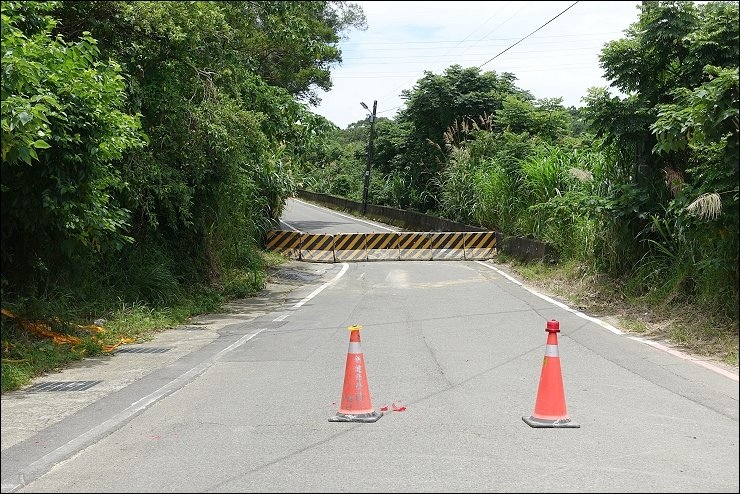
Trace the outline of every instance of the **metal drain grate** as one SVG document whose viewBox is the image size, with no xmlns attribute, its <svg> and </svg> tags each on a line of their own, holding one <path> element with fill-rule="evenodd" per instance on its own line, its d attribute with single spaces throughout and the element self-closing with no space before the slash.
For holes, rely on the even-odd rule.
<svg viewBox="0 0 740 494">
<path fill-rule="evenodd" d="M 104 381 L 97 380 L 99 381 L 78 381 L 56 382 L 45 382 L 32 385 L 25 391 L 34 392 L 50 392 L 73 391 L 84 391 Z"/>
<path fill-rule="evenodd" d="M 158 347 L 136 347 L 134 348 L 119 348 L 115 353 L 164 353 L 170 350 L 170 348 Z"/>
</svg>

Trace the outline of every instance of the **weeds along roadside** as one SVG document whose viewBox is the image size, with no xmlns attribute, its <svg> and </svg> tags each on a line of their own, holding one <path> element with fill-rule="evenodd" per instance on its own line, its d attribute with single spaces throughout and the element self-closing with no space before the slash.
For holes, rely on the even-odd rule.
<svg viewBox="0 0 740 494">
<path fill-rule="evenodd" d="M 738 318 L 697 304 L 685 299 L 668 299 L 662 294 L 636 292 L 631 286 L 635 283 L 634 279 L 617 280 L 591 272 L 588 268 L 573 260 L 554 264 L 543 262 L 521 262 L 500 253 L 495 262 L 503 264 L 528 284 L 545 293 L 564 301 L 575 309 L 605 320 L 627 333 L 651 339 L 662 340 L 687 353 L 714 360 L 733 367 L 738 367 Z"/>
<path fill-rule="evenodd" d="M 100 289 L 96 298 L 85 298 L 72 287 L 49 287 L 45 292 L 33 296 L 15 297 L 9 300 L 4 297 L 0 325 L 2 345 L 2 393 L 19 389 L 46 373 L 62 369 L 74 362 L 86 358 L 110 354 L 121 345 L 151 340 L 160 331 L 178 326 L 194 315 L 216 312 L 229 300 L 253 296 L 265 286 L 268 269 L 284 262 L 285 258 L 273 252 L 260 253 L 261 264 L 253 270 L 235 269 L 223 274 L 219 283 L 209 287 L 198 285 L 179 287 L 171 293 L 160 293 L 160 300 L 168 300 L 167 304 L 139 301 L 126 301 L 115 292 Z"/>
</svg>

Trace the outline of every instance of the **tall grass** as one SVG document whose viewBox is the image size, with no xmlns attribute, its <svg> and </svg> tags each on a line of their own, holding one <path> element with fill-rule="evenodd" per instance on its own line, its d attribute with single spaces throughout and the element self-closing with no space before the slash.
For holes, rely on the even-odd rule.
<svg viewBox="0 0 740 494">
<path fill-rule="evenodd" d="M 656 304 L 667 305 L 673 302 L 689 303 L 727 318 L 738 320 L 738 297 L 736 271 L 728 261 L 726 249 L 722 238 L 709 236 L 706 231 L 702 232 L 702 224 L 689 222 L 673 211 L 667 210 L 663 216 L 653 216 L 650 225 L 642 232 L 639 239 L 645 246 L 645 254 L 636 262 L 627 286 L 630 295 L 644 298 Z"/>
<path fill-rule="evenodd" d="M 517 177 L 509 174 L 505 168 L 495 160 L 483 161 L 481 169 L 477 170 L 475 194 L 479 199 L 480 206 L 477 210 L 475 219 L 478 224 L 491 229 L 517 235 L 517 223 L 516 219 L 520 201 L 516 193 L 517 189 L 515 182 Z"/>
<path fill-rule="evenodd" d="M 475 188 L 476 169 L 475 164 L 471 159 L 470 152 L 463 147 L 450 146 L 446 164 L 438 183 L 441 193 L 439 200 L 441 216 L 451 220 L 468 223 L 476 216 L 479 205 L 474 192 Z"/>
</svg>

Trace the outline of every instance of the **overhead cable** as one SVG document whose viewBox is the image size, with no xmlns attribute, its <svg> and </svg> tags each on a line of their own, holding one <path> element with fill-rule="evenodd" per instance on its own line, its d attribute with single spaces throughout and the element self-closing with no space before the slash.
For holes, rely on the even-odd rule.
<svg viewBox="0 0 740 494">
<path fill-rule="evenodd" d="M 552 18 L 544 24 L 539 27 L 513 44 L 482 64 L 478 66 L 479 69 L 507 51 L 509 50 L 523 41 L 533 34 L 540 30 L 563 14 L 574 6 L 580 2 L 576 1 L 568 7 Z"/>
</svg>

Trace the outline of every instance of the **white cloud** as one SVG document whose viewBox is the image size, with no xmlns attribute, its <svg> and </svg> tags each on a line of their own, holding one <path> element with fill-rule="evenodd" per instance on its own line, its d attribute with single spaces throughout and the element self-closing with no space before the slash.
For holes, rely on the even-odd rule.
<svg viewBox="0 0 740 494">
<path fill-rule="evenodd" d="M 481 71 L 511 72 L 517 77 L 516 86 L 531 92 L 537 98 L 562 97 L 565 106 L 579 106 L 589 86 L 609 86 L 598 63 L 598 56 L 607 41 L 623 38 L 625 29 L 638 20 L 640 1 L 569 1 L 457 1 L 360 1 L 369 25 L 368 31 L 350 31 L 340 44 L 343 54 L 343 64 L 332 69 L 333 89 L 321 94 L 322 104 L 313 110 L 343 128 L 366 117 L 367 113 L 359 104 L 364 101 L 371 109 L 373 100 L 378 100 L 378 115 L 392 117 L 404 103 L 400 96 L 402 90 L 411 89 L 427 70 L 439 75 L 451 65 L 458 64 L 464 67 L 481 67 Z M 565 10 L 569 9 L 531 36 L 512 47 L 516 43 Z"/>
</svg>

